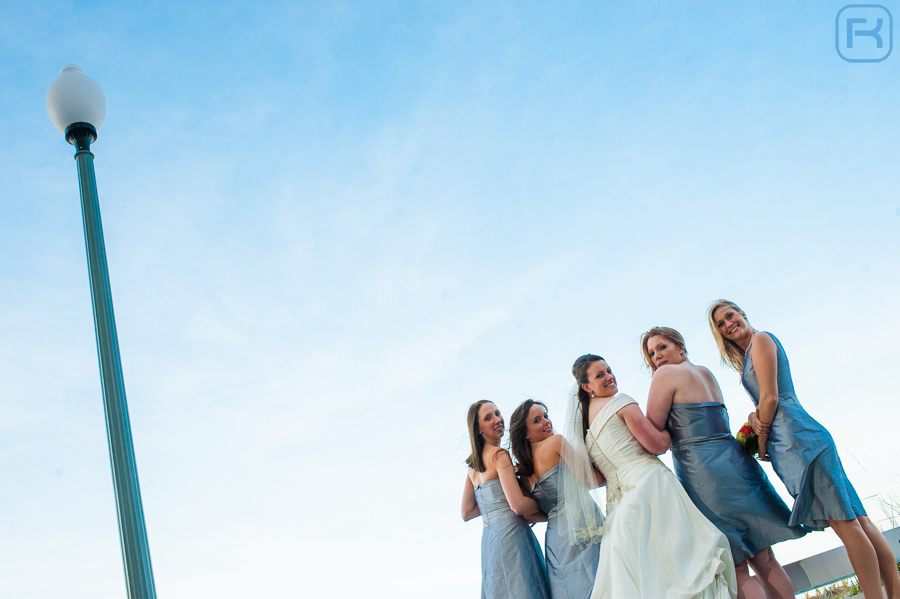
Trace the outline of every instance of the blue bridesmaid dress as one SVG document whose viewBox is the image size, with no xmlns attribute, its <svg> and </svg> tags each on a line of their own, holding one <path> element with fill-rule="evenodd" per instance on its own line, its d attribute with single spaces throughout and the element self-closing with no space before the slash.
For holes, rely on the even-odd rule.
<svg viewBox="0 0 900 599">
<path fill-rule="evenodd" d="M 597 572 L 600 547 L 599 543 L 588 542 L 579 544 L 567 543 L 568 535 L 566 520 L 558 517 L 559 473 L 562 465 L 558 465 L 544 473 L 532 487 L 531 492 L 543 512 L 548 515 L 545 543 L 546 564 L 551 594 L 554 599 L 589 599 Z M 598 521 L 603 521 L 598 506 L 597 511 Z"/>
<path fill-rule="evenodd" d="M 790 525 L 805 525 L 817 531 L 828 527 L 827 520 L 851 520 L 866 514 L 858 496 L 845 474 L 832 437 L 824 427 L 811 417 L 800 404 L 794 392 L 788 359 L 779 340 L 769 333 L 759 332 L 771 336 L 777 347 L 777 366 L 778 406 L 767 443 L 767 449 L 773 468 L 795 500 L 790 519 Z M 759 385 L 750 354 L 752 339 L 747 351 L 741 382 L 758 408 L 760 398 Z"/>
<path fill-rule="evenodd" d="M 499 479 L 493 479 L 475 486 L 475 497 L 483 520 L 482 553 L 482 599 L 547 599 L 551 598 L 539 545 L 529 525 L 523 518 L 512 511 L 505 496 Z"/>
<path fill-rule="evenodd" d="M 777 494 L 757 461 L 746 454 L 730 432 L 728 413 L 724 404 L 717 402 L 699 402 L 695 403 L 673 403 L 665 425 L 672 437 L 672 451 L 675 474 L 695 505 L 728 539 L 735 564 L 753 556 L 760 551 L 778 542 L 801 537 L 806 534 L 801 526 L 789 526 L 790 510 Z"/>
</svg>

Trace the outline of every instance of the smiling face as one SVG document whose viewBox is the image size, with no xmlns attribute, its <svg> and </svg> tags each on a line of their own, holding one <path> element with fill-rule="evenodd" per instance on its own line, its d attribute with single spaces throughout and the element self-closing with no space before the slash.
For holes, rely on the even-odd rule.
<svg viewBox="0 0 900 599">
<path fill-rule="evenodd" d="M 605 360 L 594 360 L 589 366 L 587 372 L 587 382 L 582 384 L 582 388 L 594 397 L 611 397 L 618 392 L 615 377 Z"/>
<path fill-rule="evenodd" d="M 498 408 L 492 402 L 486 402 L 480 408 L 478 414 L 478 423 L 479 431 L 487 443 L 498 446 L 505 430 L 504 420 Z"/>
<path fill-rule="evenodd" d="M 678 364 L 682 362 L 686 359 L 686 351 L 672 340 L 662 335 L 653 335 L 647 341 L 647 354 L 655 368 L 668 364 Z"/>
<path fill-rule="evenodd" d="M 713 311 L 712 316 L 712 320 L 719 333 L 726 339 L 737 342 L 750 337 L 754 331 L 747 321 L 744 313 L 735 307 L 728 305 L 722 305 Z"/>
<path fill-rule="evenodd" d="M 552 423 L 549 418 L 546 409 L 540 404 L 536 403 L 530 407 L 527 417 L 526 426 L 526 439 L 532 443 L 540 442 L 553 435 Z"/>
</svg>

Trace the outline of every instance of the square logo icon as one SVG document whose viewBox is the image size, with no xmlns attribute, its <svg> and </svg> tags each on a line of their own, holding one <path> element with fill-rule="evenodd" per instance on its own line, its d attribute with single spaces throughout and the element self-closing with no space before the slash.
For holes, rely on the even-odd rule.
<svg viewBox="0 0 900 599">
<path fill-rule="evenodd" d="M 892 53 L 892 16 L 889 10 L 881 5 L 867 5 L 855 4 L 845 6 L 837 13 L 835 26 L 836 50 L 841 58 L 849 62 L 882 62 Z"/>
</svg>

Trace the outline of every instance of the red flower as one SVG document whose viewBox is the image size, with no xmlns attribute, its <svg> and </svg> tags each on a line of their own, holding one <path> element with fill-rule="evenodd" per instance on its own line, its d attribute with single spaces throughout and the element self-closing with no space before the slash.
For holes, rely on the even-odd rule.
<svg viewBox="0 0 900 599">
<path fill-rule="evenodd" d="M 758 440 L 757 436 L 753 431 L 748 421 L 738 431 L 735 437 L 738 442 L 746 453 L 752 457 L 758 452 Z"/>
</svg>

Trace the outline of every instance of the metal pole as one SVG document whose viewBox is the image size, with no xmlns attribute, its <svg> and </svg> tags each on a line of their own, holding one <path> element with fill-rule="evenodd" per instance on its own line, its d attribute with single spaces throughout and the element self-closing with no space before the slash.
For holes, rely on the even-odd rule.
<svg viewBox="0 0 900 599">
<path fill-rule="evenodd" d="M 108 437 L 127 589 L 129 599 L 156 599 L 148 541 L 145 526 L 122 372 L 105 251 L 97 190 L 90 143 L 96 139 L 96 130 L 88 123 L 75 123 L 66 130 L 66 139 L 78 148 L 75 157 L 77 165 L 83 216 L 86 248 Z"/>
</svg>

